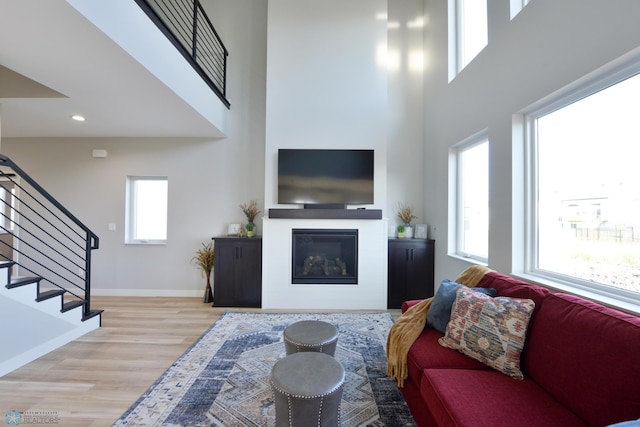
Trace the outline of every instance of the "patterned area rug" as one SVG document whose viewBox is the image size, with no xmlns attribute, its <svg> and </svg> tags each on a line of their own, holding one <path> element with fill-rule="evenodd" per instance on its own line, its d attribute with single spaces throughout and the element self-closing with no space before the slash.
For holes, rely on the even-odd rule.
<svg viewBox="0 0 640 427">
<path fill-rule="evenodd" d="M 342 426 L 416 426 L 395 382 L 386 376 L 386 358 L 385 351 L 386 337 L 394 321 L 389 313 L 340 314 L 280 314 L 225 312 L 219 320 L 115 423 L 113 427 L 134 426 L 270 426 L 275 425 L 275 409 L 269 380 L 271 369 L 278 359 L 285 357 L 282 333 L 286 326 L 300 320 L 321 320 L 334 324 L 340 331 L 335 357 L 345 368 L 346 378 L 340 410 Z"/>
</svg>

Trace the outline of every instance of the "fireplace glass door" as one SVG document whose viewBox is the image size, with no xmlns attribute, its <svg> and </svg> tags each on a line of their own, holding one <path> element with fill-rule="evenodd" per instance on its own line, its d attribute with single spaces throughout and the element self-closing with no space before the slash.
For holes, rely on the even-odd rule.
<svg viewBox="0 0 640 427">
<path fill-rule="evenodd" d="M 358 284 L 357 268 L 358 229 L 292 229 L 292 284 Z"/>
</svg>

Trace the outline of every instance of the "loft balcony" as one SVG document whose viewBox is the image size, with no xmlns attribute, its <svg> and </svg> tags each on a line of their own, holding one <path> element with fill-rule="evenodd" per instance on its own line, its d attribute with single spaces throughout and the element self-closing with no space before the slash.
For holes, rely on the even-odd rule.
<svg viewBox="0 0 640 427">
<path fill-rule="evenodd" d="M 152 0 L 135 0 L 136 2 L 210 87 L 228 108 L 230 104 L 226 97 L 226 73 L 228 52 L 222 41 L 201 5 L 199 0 L 174 0 L 170 1 Z"/>
</svg>

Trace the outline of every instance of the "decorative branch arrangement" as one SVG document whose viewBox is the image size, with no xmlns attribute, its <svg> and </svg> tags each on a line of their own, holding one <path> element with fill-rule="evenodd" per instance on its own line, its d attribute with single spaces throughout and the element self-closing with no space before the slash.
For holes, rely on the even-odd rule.
<svg viewBox="0 0 640 427">
<path fill-rule="evenodd" d="M 249 223 L 253 223 L 255 218 L 261 211 L 258 209 L 256 200 L 252 200 L 249 204 L 241 204 L 240 207 L 247 219 Z"/>
<path fill-rule="evenodd" d="M 398 205 L 398 210 L 397 214 L 398 218 L 402 221 L 403 224 L 410 224 L 412 220 L 417 218 L 417 216 L 413 215 L 413 207 L 404 203 Z"/>
<path fill-rule="evenodd" d="M 203 303 L 213 302 L 213 295 L 210 284 L 210 280 L 211 272 L 214 267 L 214 247 L 213 242 L 207 243 L 209 244 L 202 243 L 202 248 L 196 251 L 195 255 L 192 259 L 192 261 L 201 271 L 206 280 L 206 285 L 203 298 Z"/>
</svg>

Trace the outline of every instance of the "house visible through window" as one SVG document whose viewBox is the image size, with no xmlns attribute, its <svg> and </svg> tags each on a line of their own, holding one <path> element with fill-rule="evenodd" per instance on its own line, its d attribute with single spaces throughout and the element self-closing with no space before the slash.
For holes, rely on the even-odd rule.
<svg viewBox="0 0 640 427">
<path fill-rule="evenodd" d="M 638 112 L 640 108 L 640 76 L 636 75 L 616 84 L 601 83 L 609 86 L 589 96 L 576 100 L 576 96 L 563 99 L 559 109 L 557 100 L 547 108 L 553 110 L 530 114 L 527 121 L 531 130 L 531 163 L 534 172 L 531 195 L 531 249 L 530 270 L 536 274 L 563 280 L 573 285 L 597 292 L 640 299 L 640 139 L 638 135 Z"/>
<path fill-rule="evenodd" d="M 455 205 L 456 255 L 477 260 L 485 263 L 488 258 L 488 217 L 489 213 L 488 200 L 488 148 L 489 142 L 484 132 L 454 147 L 456 175 L 455 196 Z"/>
<path fill-rule="evenodd" d="M 127 180 L 127 204 L 126 243 L 161 243 L 166 241 L 167 235 L 168 181 L 166 177 L 137 177 L 129 176 Z"/>
</svg>

